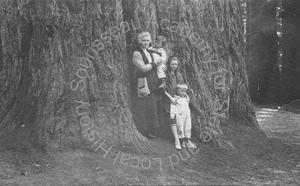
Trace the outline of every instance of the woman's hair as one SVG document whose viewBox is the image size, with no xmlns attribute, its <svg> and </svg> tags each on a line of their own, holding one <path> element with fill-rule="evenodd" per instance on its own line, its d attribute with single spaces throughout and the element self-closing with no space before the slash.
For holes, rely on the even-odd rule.
<svg viewBox="0 0 300 186">
<path fill-rule="evenodd" d="M 166 72 L 167 80 L 168 81 L 170 80 L 170 76 L 169 78 L 171 70 L 169 69 L 171 69 L 170 65 L 173 60 L 177 60 L 178 64 L 178 66 L 176 70 L 174 72 L 178 82 L 176 83 L 183 83 L 184 81 L 182 77 L 182 76 L 179 71 L 180 67 L 180 60 L 177 56 L 174 55 L 170 56 L 166 64 L 167 70 Z M 170 83 L 170 82 L 167 82 L 167 84 Z"/>
<path fill-rule="evenodd" d="M 173 55 L 169 57 L 167 62 L 166 63 L 167 71 L 168 75 L 170 73 L 170 69 L 171 69 L 170 65 L 173 60 L 177 60 L 178 64 L 178 66 L 176 70 L 175 71 L 175 75 L 178 71 L 180 66 L 180 61 L 178 57 L 174 55 Z"/>
<path fill-rule="evenodd" d="M 142 41 L 144 37 L 149 36 L 150 38 L 150 43 L 151 41 L 151 36 L 149 32 L 146 31 L 144 32 L 139 33 L 137 37 L 138 39 L 138 41 L 139 45 Z"/>
</svg>

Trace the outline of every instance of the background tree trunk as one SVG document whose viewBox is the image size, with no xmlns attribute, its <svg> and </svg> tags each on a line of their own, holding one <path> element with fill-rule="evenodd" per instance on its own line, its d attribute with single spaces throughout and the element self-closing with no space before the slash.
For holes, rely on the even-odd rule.
<svg viewBox="0 0 300 186">
<path fill-rule="evenodd" d="M 248 48 L 247 50 L 249 58 L 247 61 L 247 69 L 249 80 L 249 84 L 252 100 L 261 103 L 266 103 L 277 102 L 280 97 L 279 93 L 280 91 L 280 76 L 278 60 L 278 48 L 277 44 L 278 40 L 277 34 L 277 30 L 276 9 L 278 4 L 278 0 L 269 1 L 265 1 L 253 0 L 248 2 L 249 9 L 248 14 L 249 19 L 247 25 L 249 28 L 247 33 L 248 37 L 247 44 L 248 42 Z"/>
<path fill-rule="evenodd" d="M 208 134 L 213 141 L 224 147 L 233 147 L 221 130 L 232 119 L 239 116 L 248 121 L 249 126 L 259 129 L 250 100 L 245 62 L 245 49 L 243 41 L 241 5 L 239 1 L 208 0 L 182 1 L 162 1 L 136 0 L 124 1 L 114 0 L 90 1 L 80 0 L 68 1 L 1 0 L 1 28 L 2 50 L 0 54 L 1 74 L 1 100 L 0 117 L 1 137 L 6 135 L 25 123 L 32 133 L 31 143 L 43 147 L 51 148 L 78 147 L 83 146 L 93 150 L 114 148 L 134 151 L 138 153 L 150 152 L 150 143 L 136 129 L 134 122 L 134 111 L 129 94 L 134 98 L 134 92 L 128 88 L 134 86 L 131 77 L 131 58 L 137 32 L 143 29 L 149 30 L 154 38 L 159 34 L 165 35 L 168 41 L 166 53 L 179 55 L 182 63 L 181 70 L 190 88 L 191 107 L 193 114 L 193 135 L 200 138 Z"/>
<path fill-rule="evenodd" d="M 282 5 L 283 9 L 282 16 L 282 26 L 283 30 L 282 47 L 283 52 L 282 61 L 282 71 L 284 98 L 285 104 L 295 99 L 299 99 L 300 83 L 299 85 L 300 79 L 300 38 L 300 25 L 299 27 L 300 21 L 300 2 L 296 0 L 283 0 Z"/>
</svg>

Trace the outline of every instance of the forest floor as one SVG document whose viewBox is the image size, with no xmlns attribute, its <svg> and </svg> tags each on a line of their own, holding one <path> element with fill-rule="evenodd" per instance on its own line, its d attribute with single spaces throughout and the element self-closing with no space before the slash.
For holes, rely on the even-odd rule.
<svg viewBox="0 0 300 186">
<path fill-rule="evenodd" d="M 78 185 L 273 185 L 300 185 L 300 114 L 274 108 L 265 108 L 257 106 L 256 113 L 260 126 L 266 135 L 259 133 L 248 127 L 239 120 L 232 121 L 232 125 L 224 126 L 224 133 L 236 148 L 235 150 L 228 150 L 222 149 L 211 143 L 196 142 L 199 149 L 192 151 L 186 149 L 179 151 L 175 150 L 173 143 L 168 139 L 159 138 L 150 141 L 154 152 L 148 156 L 117 152 L 109 153 L 105 158 L 103 154 L 80 149 L 69 150 L 61 152 L 53 152 L 46 154 L 33 149 L 26 141 L 28 134 L 25 127 L 21 127 L 11 137 L 1 141 L 0 166 L 0 185 Z"/>
</svg>

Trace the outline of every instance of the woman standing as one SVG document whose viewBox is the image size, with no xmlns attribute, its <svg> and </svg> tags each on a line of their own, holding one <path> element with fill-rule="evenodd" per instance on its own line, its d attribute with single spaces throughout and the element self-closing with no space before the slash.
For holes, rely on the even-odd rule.
<svg viewBox="0 0 300 186">
<path fill-rule="evenodd" d="M 166 67 L 167 65 L 166 80 L 166 95 L 170 94 L 170 97 L 166 96 L 164 98 L 164 102 L 165 118 L 169 125 L 170 123 L 171 130 L 175 140 L 175 145 L 176 149 L 180 150 L 181 148 L 180 142 L 178 137 L 176 119 L 170 117 L 170 108 L 171 104 L 177 104 L 177 100 L 173 97 L 176 95 L 177 91 L 177 84 L 183 84 L 184 82 L 183 78 L 180 72 L 179 71 L 179 59 L 175 56 L 171 56 L 167 62 Z"/>
<path fill-rule="evenodd" d="M 148 50 L 150 46 L 151 40 L 151 36 L 149 32 L 143 32 L 138 34 L 138 38 L 139 46 L 133 54 L 133 63 L 137 70 L 136 74 L 138 78 L 146 78 L 147 83 L 149 88 L 149 93 L 143 95 L 139 93 L 137 111 L 137 117 L 138 121 L 137 128 L 145 137 L 149 138 L 153 138 L 157 135 L 159 127 L 163 120 L 163 116 L 162 93 L 161 89 L 158 88 L 159 84 L 157 73 L 157 66 L 163 62 L 159 60 L 154 62 L 153 56 Z"/>
</svg>

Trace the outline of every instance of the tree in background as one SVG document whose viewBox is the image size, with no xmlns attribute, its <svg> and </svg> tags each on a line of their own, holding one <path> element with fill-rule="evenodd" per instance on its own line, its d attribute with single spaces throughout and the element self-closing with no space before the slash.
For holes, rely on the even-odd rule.
<svg viewBox="0 0 300 186">
<path fill-rule="evenodd" d="M 285 103 L 287 103 L 295 99 L 299 99 L 300 83 L 300 25 L 300 2 L 296 0 L 282 0 L 282 9 L 283 7 L 282 16 L 282 68 L 283 90 L 284 99 Z"/>
<path fill-rule="evenodd" d="M 247 70 L 249 78 L 249 84 L 251 96 L 253 101 L 261 103 L 271 103 L 278 102 L 280 98 L 280 91 L 281 85 L 279 68 L 278 55 L 278 43 L 277 28 L 276 9 L 278 5 L 278 0 L 267 1 L 254 0 L 250 1 L 247 1 L 248 8 L 247 17 L 247 49 L 248 55 L 247 66 Z"/>
</svg>

